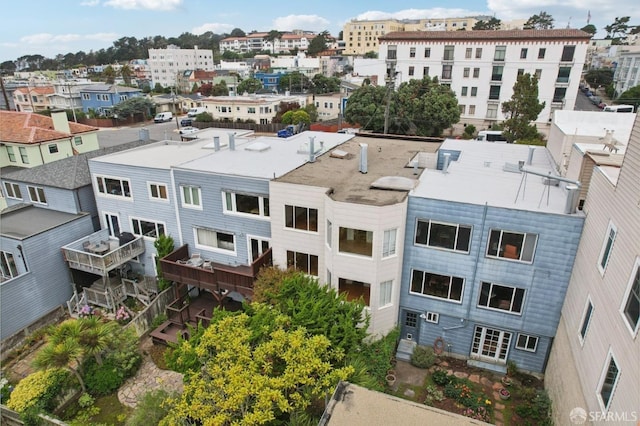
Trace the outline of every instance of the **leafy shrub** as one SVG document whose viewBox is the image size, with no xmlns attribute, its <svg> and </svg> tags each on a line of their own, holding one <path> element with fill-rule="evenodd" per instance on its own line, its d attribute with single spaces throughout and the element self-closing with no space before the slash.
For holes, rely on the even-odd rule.
<svg viewBox="0 0 640 426">
<path fill-rule="evenodd" d="M 83 393 L 78 400 L 78 405 L 83 408 L 87 408 L 92 406 L 95 402 L 95 400 L 91 395 L 87 393 Z"/>
<path fill-rule="evenodd" d="M 199 122 L 212 122 L 214 121 L 213 117 L 210 113 L 206 112 L 202 112 L 196 116 L 196 121 Z"/>
<path fill-rule="evenodd" d="M 139 426 L 156 425 L 168 414 L 172 407 L 167 401 L 170 398 L 175 397 L 175 396 L 162 389 L 156 390 L 145 393 L 143 397 L 137 405 L 133 415 L 126 421 L 126 426 Z"/>
<path fill-rule="evenodd" d="M 419 368 L 429 368 L 434 364 L 436 360 L 436 356 L 432 347 L 430 346 L 416 346 L 413 352 L 410 360 L 411 364 Z"/>
<path fill-rule="evenodd" d="M 441 369 L 437 369 L 433 372 L 432 377 L 432 379 L 434 383 L 441 386 L 445 386 L 451 382 L 452 378 L 450 375 L 448 375 L 446 371 Z"/>
<path fill-rule="evenodd" d="M 440 402 L 444 399 L 444 395 L 442 391 L 441 391 L 436 387 L 432 385 L 430 385 L 426 387 L 426 392 L 427 394 L 425 398 L 425 404 L 432 406 L 434 402 Z"/>
<path fill-rule="evenodd" d="M 553 425 L 550 419 L 551 413 L 551 401 L 546 391 L 536 391 L 533 398 L 523 399 L 523 402 L 516 407 L 515 412 L 521 417 L 526 420 L 525 424 L 530 424 L 528 420 L 535 420 L 531 424 L 542 425 Z"/>
<path fill-rule="evenodd" d="M 161 314 L 160 314 L 155 317 L 154 318 L 151 324 L 151 328 L 154 329 L 158 327 L 168 319 L 167 315 L 163 313 Z"/>
<path fill-rule="evenodd" d="M 205 329 L 200 323 L 196 328 L 188 326 L 189 334 L 189 338 L 185 339 L 179 334 L 177 344 L 169 344 L 169 349 L 165 351 L 164 356 L 167 367 L 174 371 L 184 374 L 200 370 L 202 364 L 199 356 L 195 351 L 200 342 Z"/>
<path fill-rule="evenodd" d="M 34 372 L 20 381 L 13 391 L 7 404 L 9 408 L 19 413 L 23 413 L 32 409 L 36 409 L 36 411 L 53 409 L 56 397 L 60 394 L 66 383 L 69 374 L 64 370 L 60 369 L 48 369 Z"/>
<path fill-rule="evenodd" d="M 85 384 L 89 392 L 94 395 L 106 395 L 118 389 L 124 380 L 117 368 L 113 359 L 108 359 L 104 361 L 102 365 L 98 364 L 93 358 L 89 358 L 85 364 L 84 370 L 85 378 Z"/>
<path fill-rule="evenodd" d="M 463 136 L 465 139 L 472 139 L 476 131 L 476 126 L 475 126 L 472 124 L 468 124 L 464 129 Z"/>
</svg>

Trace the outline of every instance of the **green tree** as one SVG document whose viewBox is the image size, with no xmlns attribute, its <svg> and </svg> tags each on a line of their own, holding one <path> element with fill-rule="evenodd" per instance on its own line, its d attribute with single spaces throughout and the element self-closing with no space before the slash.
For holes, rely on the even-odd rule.
<svg viewBox="0 0 640 426">
<path fill-rule="evenodd" d="M 472 30 L 499 30 L 501 26 L 501 20 L 494 17 L 492 17 L 488 20 L 481 20 L 476 22 L 473 27 Z"/>
<path fill-rule="evenodd" d="M 538 14 L 532 15 L 523 26 L 524 29 L 533 29 L 537 30 L 552 29 L 554 28 L 554 19 L 551 15 L 544 11 L 542 11 Z"/>
<path fill-rule="evenodd" d="M 604 28 L 607 33 L 606 39 L 613 39 L 612 44 L 622 44 L 622 39 L 626 37 L 630 29 L 629 25 L 630 17 L 628 16 L 623 17 L 616 17 L 613 23 L 604 27 Z"/>
<path fill-rule="evenodd" d="M 296 124 L 303 123 L 308 126 L 311 122 L 309 114 L 303 109 L 299 109 L 295 111 L 287 111 L 282 117 L 282 124 Z"/>
<path fill-rule="evenodd" d="M 222 55 L 222 58 L 226 60 L 234 60 L 241 59 L 242 56 L 236 52 L 235 52 L 231 50 L 225 50 Z"/>
<path fill-rule="evenodd" d="M 378 57 L 378 53 L 374 51 L 367 51 L 369 52 L 365 52 L 364 57 L 365 58 L 373 59 L 377 59 Z"/>
<path fill-rule="evenodd" d="M 317 107 L 312 103 L 308 103 L 304 108 L 304 109 L 307 113 L 309 116 L 310 122 L 314 123 L 318 121 L 318 114 Z"/>
<path fill-rule="evenodd" d="M 153 92 L 156 93 L 164 93 L 164 88 L 161 83 L 157 83 L 154 85 Z"/>
<path fill-rule="evenodd" d="M 282 91 L 301 92 L 305 92 L 310 86 L 310 81 L 308 77 L 298 71 L 293 71 L 295 72 L 285 74 L 281 76 L 279 83 L 279 89 Z"/>
<path fill-rule="evenodd" d="M 365 130 L 370 130 L 377 133 L 382 133 L 384 126 L 384 106 L 386 102 L 387 89 L 382 86 L 364 85 L 356 90 L 349 96 L 344 113 L 345 120 L 352 124 L 359 124 Z M 396 105 L 392 101 L 390 114 L 393 116 L 395 113 Z M 393 95 L 392 91 L 389 95 Z"/>
<path fill-rule="evenodd" d="M 398 89 L 397 96 L 398 109 L 394 120 L 398 133 L 415 134 L 422 136 L 441 136 L 443 130 L 458 122 L 460 115 L 457 99 L 454 92 L 447 86 L 439 84 L 437 78 L 424 77 L 422 80 L 414 79 L 401 84 Z"/>
<path fill-rule="evenodd" d="M 118 324 L 115 322 L 102 322 L 98 317 L 91 317 L 78 319 L 81 330 L 77 338 L 84 355 L 89 356 L 93 356 L 98 364 L 103 365 L 102 354 L 111 344 L 113 339 L 117 332 Z"/>
<path fill-rule="evenodd" d="M 82 377 L 76 366 L 80 365 L 83 354 L 83 351 L 78 339 L 81 331 L 80 323 L 76 320 L 67 320 L 56 327 L 54 332 L 50 337 L 50 341 L 37 354 L 33 365 L 40 369 L 63 368 L 73 373 L 77 379 L 82 389 L 83 393 L 86 392 L 86 387 Z"/>
<path fill-rule="evenodd" d="M 581 28 L 581 30 L 588 33 L 592 36 L 593 36 L 597 33 L 597 29 L 594 24 L 589 24 Z"/>
<path fill-rule="evenodd" d="M 150 113 L 150 112 L 155 106 L 154 102 L 150 99 L 146 97 L 140 96 L 127 99 L 119 103 L 113 107 L 113 112 L 120 117 L 128 117 L 132 116 L 136 114 L 143 114 L 146 118 Z"/>
<path fill-rule="evenodd" d="M 253 78 L 247 78 L 239 83 L 237 87 L 237 93 L 241 95 L 245 93 L 251 94 L 255 93 L 261 89 L 262 89 L 262 83 L 259 79 Z"/>
<path fill-rule="evenodd" d="M 540 113 L 544 108 L 545 102 L 540 103 L 538 99 L 538 81 L 536 77 L 526 73 L 517 77 L 517 80 L 513 87 L 513 97 L 508 101 L 502 103 L 502 111 L 507 118 L 503 123 L 504 134 L 508 141 L 512 142 L 516 140 L 530 140 L 539 139 L 539 135 L 535 125 L 529 124 L 533 121 L 535 121 Z"/>
<path fill-rule="evenodd" d="M 172 237 L 168 235 L 164 234 L 160 234 L 154 242 L 154 247 L 156 251 L 156 268 L 158 280 L 158 286 L 160 291 L 163 291 L 171 285 L 171 281 L 163 278 L 162 269 L 162 265 L 160 260 L 165 257 L 169 254 L 174 250 L 174 241 Z"/>
<path fill-rule="evenodd" d="M 612 83 L 613 81 L 614 72 L 613 69 L 605 68 L 600 68 L 589 70 L 585 75 L 585 80 L 590 86 L 594 87 L 598 87 L 599 85 L 606 86 Z"/>
<path fill-rule="evenodd" d="M 109 84 L 114 84 L 115 81 L 116 73 L 114 69 L 111 65 L 108 65 L 103 71 L 103 79 L 104 77 L 106 83 Z"/>
<path fill-rule="evenodd" d="M 126 64 L 122 66 L 120 70 L 120 74 L 124 81 L 126 85 L 131 85 L 133 74 L 133 72 L 130 67 Z"/>
<path fill-rule="evenodd" d="M 327 49 L 327 38 L 330 34 L 326 31 L 323 31 L 311 40 L 308 47 L 307 52 L 310 56 L 315 56 L 319 53 Z"/>
<path fill-rule="evenodd" d="M 231 31 L 230 36 L 231 37 L 246 37 L 246 33 L 241 29 L 239 28 L 235 28 Z"/>
<path fill-rule="evenodd" d="M 212 86 L 211 95 L 214 96 L 228 96 L 229 92 L 226 82 L 223 80 L 218 83 Z"/>
<path fill-rule="evenodd" d="M 311 91 L 315 94 L 330 93 L 339 92 L 340 88 L 340 79 L 336 77 L 327 77 L 321 74 L 316 74 L 312 79 L 312 84 Z"/>
<path fill-rule="evenodd" d="M 634 105 L 636 113 L 637 113 L 640 106 L 640 85 L 631 88 L 621 94 L 615 101 L 618 104 L 627 104 Z"/>
</svg>

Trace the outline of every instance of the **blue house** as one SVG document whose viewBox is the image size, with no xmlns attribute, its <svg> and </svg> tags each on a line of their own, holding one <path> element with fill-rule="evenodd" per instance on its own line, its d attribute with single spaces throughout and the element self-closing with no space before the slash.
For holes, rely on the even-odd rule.
<svg viewBox="0 0 640 426">
<path fill-rule="evenodd" d="M 112 114 L 111 110 L 116 105 L 125 100 L 143 95 L 142 90 L 134 88 L 112 84 L 97 84 L 90 85 L 80 89 L 82 108 L 86 114 L 90 109 L 108 117 Z"/>
<path fill-rule="evenodd" d="M 402 339 L 398 356 L 406 358 L 415 344 L 434 346 L 436 351 L 467 358 L 472 365 L 504 372 L 508 361 L 513 361 L 522 370 L 539 373 L 544 372 L 549 350 L 556 331 L 584 220 L 583 214 L 576 209 L 579 185 L 555 175 L 552 160 L 545 147 L 448 140 L 438 150 L 437 169 L 426 169 L 420 177 L 419 186 L 410 193 L 406 225 L 399 321 Z"/>
<path fill-rule="evenodd" d="M 281 77 L 285 74 L 279 73 L 271 73 L 257 72 L 256 72 L 253 77 L 261 81 L 264 90 L 268 90 L 270 92 L 279 92 L 279 85 Z"/>
</svg>

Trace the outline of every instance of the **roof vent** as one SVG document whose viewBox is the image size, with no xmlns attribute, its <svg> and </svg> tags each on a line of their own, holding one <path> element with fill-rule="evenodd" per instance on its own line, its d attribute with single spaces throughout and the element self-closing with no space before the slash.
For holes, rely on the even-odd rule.
<svg viewBox="0 0 640 426">
<path fill-rule="evenodd" d="M 368 163 L 367 154 L 368 144 L 364 143 L 360 143 L 360 154 L 359 171 L 365 175 L 368 171 Z"/>
<path fill-rule="evenodd" d="M 535 149 L 535 147 L 531 146 L 529 148 L 527 160 L 526 164 L 528 165 L 532 165 L 533 157 Z"/>
<path fill-rule="evenodd" d="M 245 147 L 245 150 L 255 152 L 263 152 L 268 150 L 272 147 L 270 145 L 264 142 L 255 142 Z"/>
<path fill-rule="evenodd" d="M 229 149 L 230 151 L 234 151 L 235 149 L 235 134 L 233 133 L 228 133 L 229 139 Z"/>
<path fill-rule="evenodd" d="M 313 163 L 314 161 L 315 163 L 315 156 L 314 145 L 315 137 L 309 137 L 309 162 Z"/>
<path fill-rule="evenodd" d="M 330 153 L 330 157 L 342 159 L 344 159 L 348 156 L 348 152 L 339 149 L 335 149 Z"/>
<path fill-rule="evenodd" d="M 220 149 L 220 137 L 218 136 L 214 136 L 214 149 L 215 151 L 219 151 Z"/>
<path fill-rule="evenodd" d="M 450 161 L 451 154 L 449 153 L 444 153 L 443 158 L 444 156 L 444 161 L 442 171 L 443 169 L 443 173 L 448 173 L 448 169 Z"/>
</svg>

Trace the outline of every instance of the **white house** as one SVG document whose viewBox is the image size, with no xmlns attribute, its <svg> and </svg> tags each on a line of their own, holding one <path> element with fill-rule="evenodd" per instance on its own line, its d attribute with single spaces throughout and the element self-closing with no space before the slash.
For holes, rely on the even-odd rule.
<svg viewBox="0 0 640 426">
<path fill-rule="evenodd" d="M 214 96 L 201 99 L 201 103 L 213 117 L 215 120 L 236 121 L 240 121 L 253 120 L 253 122 L 261 124 L 269 124 L 276 115 L 281 102 L 294 103 L 298 103 L 302 109 L 307 105 L 307 96 L 254 95 L 246 96 Z"/>
</svg>

